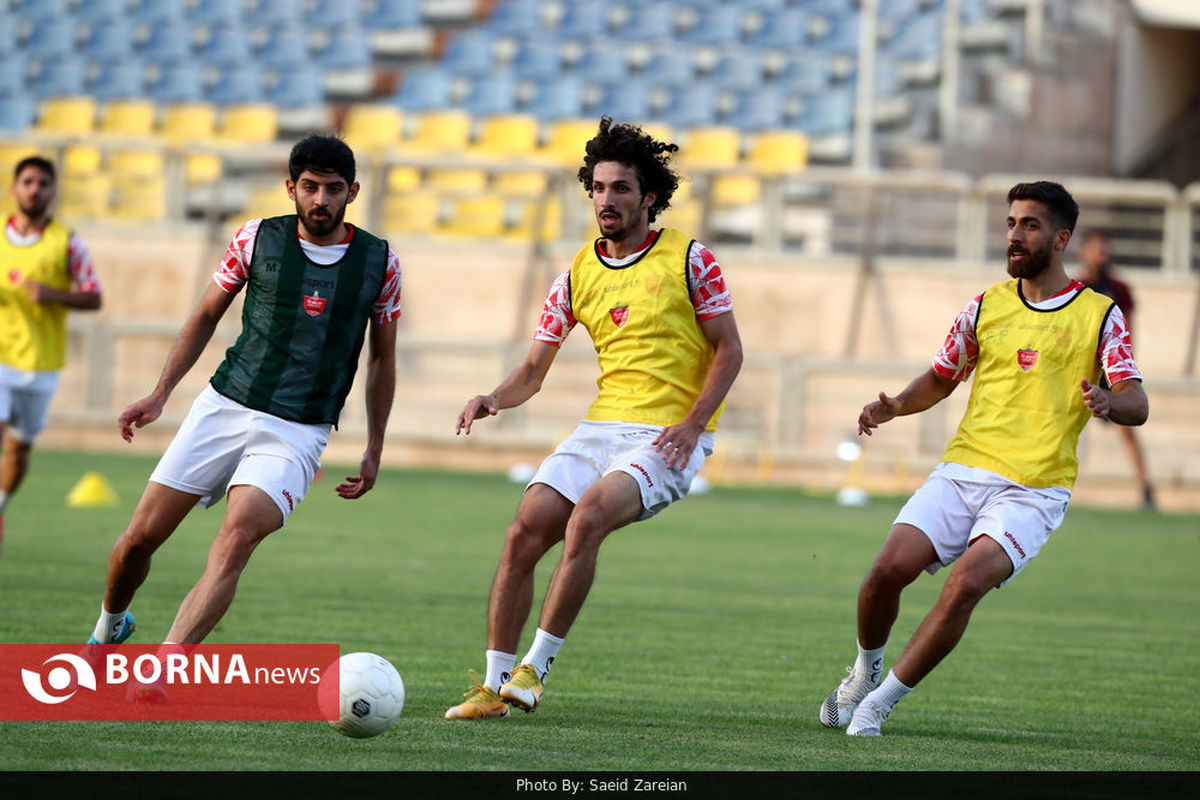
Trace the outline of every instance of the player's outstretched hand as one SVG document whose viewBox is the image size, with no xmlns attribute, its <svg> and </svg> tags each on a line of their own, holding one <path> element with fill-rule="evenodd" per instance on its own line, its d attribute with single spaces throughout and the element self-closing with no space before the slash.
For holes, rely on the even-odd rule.
<svg viewBox="0 0 1200 800">
<path fill-rule="evenodd" d="M 1084 403 L 1094 417 L 1103 418 L 1107 417 L 1111 411 L 1110 400 L 1110 393 L 1101 387 L 1090 384 L 1084 377 L 1081 381 L 1081 392 Z"/>
<path fill-rule="evenodd" d="M 152 394 L 127 406 L 118 419 L 119 430 L 122 437 L 126 442 L 131 442 L 134 435 L 134 428 L 141 428 L 153 422 L 161 415 L 165 402 L 165 398 L 160 398 Z"/>
<path fill-rule="evenodd" d="M 858 419 L 858 435 L 865 434 L 869 436 L 873 434 L 873 429 L 897 416 L 900 410 L 900 403 L 897 398 L 887 396 L 885 392 L 881 391 L 877 400 L 865 405 Z"/>
<path fill-rule="evenodd" d="M 478 395 L 469 400 L 457 419 L 455 431 L 456 435 L 464 433 L 469 435 L 473 422 L 486 416 L 495 416 L 499 410 L 499 405 L 494 395 Z"/>
<path fill-rule="evenodd" d="M 663 458 L 668 469 L 677 469 L 682 470 L 688 463 L 697 446 L 699 437 L 703 429 L 684 423 L 667 427 L 662 430 L 652 443 L 655 449 Z"/>
<path fill-rule="evenodd" d="M 345 499 L 356 499 L 366 494 L 375 484 L 379 467 L 379 455 L 368 451 L 363 457 L 358 476 L 347 476 L 342 483 L 337 486 L 335 490 L 339 496 Z"/>
</svg>

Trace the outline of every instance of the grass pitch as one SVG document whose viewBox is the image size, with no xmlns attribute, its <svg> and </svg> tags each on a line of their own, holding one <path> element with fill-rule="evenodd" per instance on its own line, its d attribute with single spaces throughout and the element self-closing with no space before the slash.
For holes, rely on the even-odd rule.
<svg viewBox="0 0 1200 800">
<path fill-rule="evenodd" d="M 853 660 L 855 592 L 903 498 L 876 498 L 865 508 L 838 508 L 830 498 L 795 490 L 722 488 L 684 501 L 653 520 L 616 532 L 603 548 L 595 586 L 555 665 L 542 706 L 533 714 L 479 722 L 449 722 L 441 716 L 467 686 L 466 668 L 483 669 L 485 601 L 505 529 L 515 510 L 521 488 L 498 476 L 385 470 L 372 494 L 354 503 L 337 498 L 332 489 L 345 470 L 331 468 L 283 530 L 266 539 L 243 576 L 236 601 L 209 642 L 339 642 L 343 651 L 370 650 L 391 659 L 406 680 L 407 704 L 401 720 L 386 734 L 364 741 L 342 738 L 322 723 L 56 723 L 0 722 L 0 770 L 390 770 L 409 771 L 718 770 L 1196 770 L 1200 765 L 1200 676 L 1200 591 L 1200 517 L 1072 509 L 1039 558 L 1012 585 L 985 598 L 959 648 L 895 710 L 880 740 L 859 740 L 819 726 L 817 707 Z M 109 549 L 131 514 L 154 460 L 137 457 L 38 451 L 31 474 L 7 515 L 0 579 L 0 642 L 83 642 L 97 618 Z M 155 557 L 151 575 L 135 600 L 139 643 L 162 639 L 185 592 L 199 575 L 224 505 L 193 513 Z M 890 665 L 940 589 L 945 572 L 923 577 L 906 591 L 886 663 Z M 89 469 L 104 472 L 121 497 L 116 509 L 71 509 L 64 502 L 72 485 Z M 528 644 L 557 550 L 539 568 L 535 612 L 520 647 Z"/>
</svg>

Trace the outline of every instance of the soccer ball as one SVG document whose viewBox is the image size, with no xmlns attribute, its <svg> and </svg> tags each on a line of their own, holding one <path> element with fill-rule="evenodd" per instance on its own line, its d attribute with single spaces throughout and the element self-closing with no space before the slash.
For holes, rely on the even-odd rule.
<svg viewBox="0 0 1200 800">
<path fill-rule="evenodd" d="M 333 728 L 343 735 L 354 738 L 367 738 L 375 736 L 390 728 L 401 714 L 405 699 L 405 688 L 400 674 L 388 660 L 376 654 L 364 652 L 355 652 L 343 656 L 327 668 L 320 685 L 320 705 Z M 338 693 L 336 700 L 336 719 L 332 719 L 335 711 L 333 691 L 336 685 Z M 332 680 L 336 668 L 337 684 Z"/>
</svg>

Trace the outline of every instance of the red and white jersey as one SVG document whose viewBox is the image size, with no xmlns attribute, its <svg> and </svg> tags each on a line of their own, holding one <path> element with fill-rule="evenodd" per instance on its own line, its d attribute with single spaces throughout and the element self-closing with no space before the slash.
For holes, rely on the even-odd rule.
<svg viewBox="0 0 1200 800">
<path fill-rule="evenodd" d="M 229 244 L 219 267 L 213 275 L 214 282 L 226 292 L 237 293 L 247 280 L 257 232 L 262 219 L 254 219 L 247 222 L 238 230 Z M 377 324 L 385 324 L 401 317 L 401 271 L 398 257 L 389 247 L 385 279 L 379 295 L 374 304 L 372 319 Z M 301 248 L 309 259 L 318 264 L 329 265 L 341 260 L 347 251 L 355 229 L 347 223 L 349 234 L 342 242 L 326 246 L 316 245 L 298 236 Z"/>
<path fill-rule="evenodd" d="M 693 241 L 688 252 L 688 281 L 690 297 L 698 320 L 706 320 L 732 311 L 732 301 L 719 264 L 709 249 L 700 243 Z M 533 339 L 560 346 L 576 323 L 571 307 L 569 270 L 560 274 L 554 281 L 549 291 Z M 621 259 L 600 257 L 608 266 L 619 267 L 637 260 L 657 239 L 657 235 L 652 235 L 641 250 Z"/>
<path fill-rule="evenodd" d="M 956 381 L 966 380 L 972 373 L 978 360 L 979 346 L 975 330 L 975 324 L 983 295 L 980 294 L 967 303 L 957 316 L 941 349 L 932 362 L 933 369 L 941 376 Z M 1114 306 L 1107 318 L 1097 348 L 1097 360 L 1110 386 L 1124 380 L 1135 379 L 1141 380 L 1140 372 L 1133 357 L 1129 328 L 1120 307 Z M 1067 304 L 1085 285 L 1073 280 L 1065 290 L 1041 303 L 1029 303 L 1034 308 L 1045 311 L 1053 310 Z"/>
<path fill-rule="evenodd" d="M 78 234 L 72 231 L 68 243 L 68 253 L 67 257 L 68 271 L 72 283 L 79 292 L 97 294 L 101 293 L 101 287 L 90 252 Z M 41 239 L 42 233 L 41 229 L 32 232 L 28 235 L 22 235 L 15 229 L 11 215 L 5 225 L 5 234 L 11 244 L 20 247 L 26 247 L 35 244 Z"/>
</svg>

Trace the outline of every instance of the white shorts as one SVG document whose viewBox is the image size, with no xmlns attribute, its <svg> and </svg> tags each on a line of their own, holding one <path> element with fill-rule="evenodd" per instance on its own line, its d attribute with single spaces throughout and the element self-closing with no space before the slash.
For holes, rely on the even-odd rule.
<svg viewBox="0 0 1200 800">
<path fill-rule="evenodd" d="M 902 508 L 894 521 L 918 528 L 928 537 L 939 558 L 925 569 L 931 574 L 952 563 L 964 553 L 970 543 L 980 536 L 989 536 L 1003 548 L 1013 564 L 1013 571 L 998 587 L 1011 580 L 1036 556 L 1053 531 L 1061 525 L 1069 502 L 1070 491 L 1062 487 L 1039 489 L 1017 484 L 992 473 L 988 482 L 965 481 L 951 476 L 960 465 L 940 464 Z"/>
<path fill-rule="evenodd" d="M 180 428 L 151 475 L 150 480 L 184 492 L 200 495 L 199 505 L 206 508 L 220 500 L 232 485 L 252 485 L 266 492 L 278 506 L 285 521 L 304 498 L 320 465 L 320 458 L 328 441 L 330 425 L 293 422 L 249 408 L 221 395 L 209 385 L 200 393 Z"/>
<path fill-rule="evenodd" d="M 623 472 L 633 477 L 638 484 L 644 510 L 638 521 L 654 516 L 673 502 L 686 496 L 691 483 L 713 450 L 713 434 L 705 432 L 701 435 L 696 448 L 683 468 L 667 469 L 663 456 L 653 448 L 652 443 L 662 430 L 662 426 L 617 422 L 583 421 L 542 463 L 528 485 L 540 482 L 553 488 L 576 505 L 589 488 L 601 478 L 614 472 Z"/>
<path fill-rule="evenodd" d="M 7 365 L 0 364 L 0 423 L 8 428 L 17 440 L 31 444 L 39 433 L 46 428 L 48 409 L 59 382 L 59 371 L 29 371 L 19 370 Z"/>
</svg>

